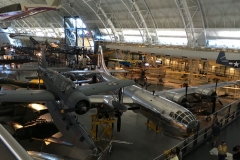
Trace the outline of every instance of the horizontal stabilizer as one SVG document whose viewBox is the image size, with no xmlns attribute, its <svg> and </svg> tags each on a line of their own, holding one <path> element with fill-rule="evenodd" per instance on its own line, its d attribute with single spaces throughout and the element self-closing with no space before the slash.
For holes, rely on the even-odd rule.
<svg viewBox="0 0 240 160">
<path fill-rule="evenodd" d="M 52 101 L 59 100 L 59 98 L 56 94 L 46 90 L 23 90 L 15 91 L 9 90 L 11 91 L 1 91 L 0 94 L 0 101 L 5 102 L 35 102 Z"/>
</svg>

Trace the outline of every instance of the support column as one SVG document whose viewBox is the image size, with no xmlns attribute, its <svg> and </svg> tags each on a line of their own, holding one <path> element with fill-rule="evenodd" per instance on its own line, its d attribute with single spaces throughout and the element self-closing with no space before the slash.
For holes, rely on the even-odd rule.
<svg viewBox="0 0 240 160">
<path fill-rule="evenodd" d="M 193 66 L 192 59 L 190 59 L 189 62 L 190 75 L 189 80 L 189 84 L 192 84 L 193 76 Z"/>
<path fill-rule="evenodd" d="M 145 21 L 145 19 L 142 14 L 136 2 L 134 1 L 136 0 L 130 0 L 130 1 L 134 7 L 140 19 L 144 29 L 145 29 L 145 39 L 146 37 L 145 42 L 152 44 L 150 43 L 152 43 L 152 39 L 149 33 L 147 25 Z"/>
<path fill-rule="evenodd" d="M 195 60 L 195 70 L 196 74 L 199 74 L 199 60 Z"/>
<path fill-rule="evenodd" d="M 205 62 L 207 67 L 205 68 L 207 68 L 206 75 L 206 79 L 208 83 L 208 72 L 209 62 L 207 61 Z"/>
</svg>

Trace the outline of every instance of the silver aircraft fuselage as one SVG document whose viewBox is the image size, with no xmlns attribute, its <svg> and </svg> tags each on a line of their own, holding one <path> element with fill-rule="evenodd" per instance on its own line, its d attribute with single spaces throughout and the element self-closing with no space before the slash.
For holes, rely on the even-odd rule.
<svg viewBox="0 0 240 160">
<path fill-rule="evenodd" d="M 146 90 L 135 85 L 130 86 L 124 87 L 124 92 L 122 93 L 128 96 L 133 100 L 133 104 L 131 105 L 136 105 L 140 106 L 140 110 L 136 110 L 140 113 L 152 121 L 159 125 L 161 125 L 162 128 L 167 134 L 178 138 L 190 136 L 193 133 L 197 131 L 199 127 L 199 123 L 195 116 L 188 110 L 185 108 L 163 97 L 157 96 Z M 106 81 L 112 81 L 117 79 L 117 78 L 111 75 L 107 70 L 106 66 L 105 66 L 103 57 L 102 54 L 100 58 L 99 56 L 101 69 L 101 74 L 105 82 Z"/>
</svg>

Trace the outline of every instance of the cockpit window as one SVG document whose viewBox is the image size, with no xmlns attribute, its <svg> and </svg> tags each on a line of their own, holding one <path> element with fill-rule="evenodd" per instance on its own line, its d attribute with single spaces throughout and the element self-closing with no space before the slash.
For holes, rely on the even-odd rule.
<svg viewBox="0 0 240 160">
<path fill-rule="evenodd" d="M 57 75 L 58 75 L 57 72 L 51 71 L 47 71 L 46 74 L 49 80 L 52 80 L 50 81 L 55 82 Z"/>
<path fill-rule="evenodd" d="M 175 114 L 172 112 L 168 115 L 174 118 L 178 121 L 187 125 L 192 121 L 196 120 L 196 119 L 193 115 L 193 114 L 189 112 L 185 112 L 177 111 Z"/>
<path fill-rule="evenodd" d="M 63 81 L 60 86 L 60 90 L 62 91 L 66 91 L 72 88 L 73 87 L 73 83 L 70 81 Z"/>
<path fill-rule="evenodd" d="M 169 116 L 175 119 L 175 115 L 174 112 L 170 112 Z"/>
</svg>

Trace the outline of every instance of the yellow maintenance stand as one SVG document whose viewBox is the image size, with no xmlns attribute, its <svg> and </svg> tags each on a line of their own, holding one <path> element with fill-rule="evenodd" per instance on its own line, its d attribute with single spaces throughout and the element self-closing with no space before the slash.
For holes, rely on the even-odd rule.
<svg viewBox="0 0 240 160">
<path fill-rule="evenodd" d="M 170 159 L 171 151 L 172 150 L 165 150 L 164 153 L 166 155 L 166 159 L 169 160 Z"/>
<path fill-rule="evenodd" d="M 155 132 L 160 132 L 162 128 L 160 126 L 156 124 L 152 121 L 148 119 L 146 124 L 149 128 Z"/>
<path fill-rule="evenodd" d="M 98 141 L 103 140 L 101 139 L 105 137 L 104 136 L 108 138 L 108 139 L 112 139 L 113 133 L 113 125 L 115 121 L 115 119 L 111 116 L 110 116 L 107 118 L 103 116 L 101 119 L 98 116 L 98 114 L 93 114 L 95 115 L 91 115 L 91 119 L 92 119 L 91 125 L 92 127 L 90 132 L 92 137 L 93 137 L 94 141 Z M 100 125 L 101 129 L 101 133 L 99 135 L 98 133 L 99 129 L 98 129 Z"/>
</svg>

